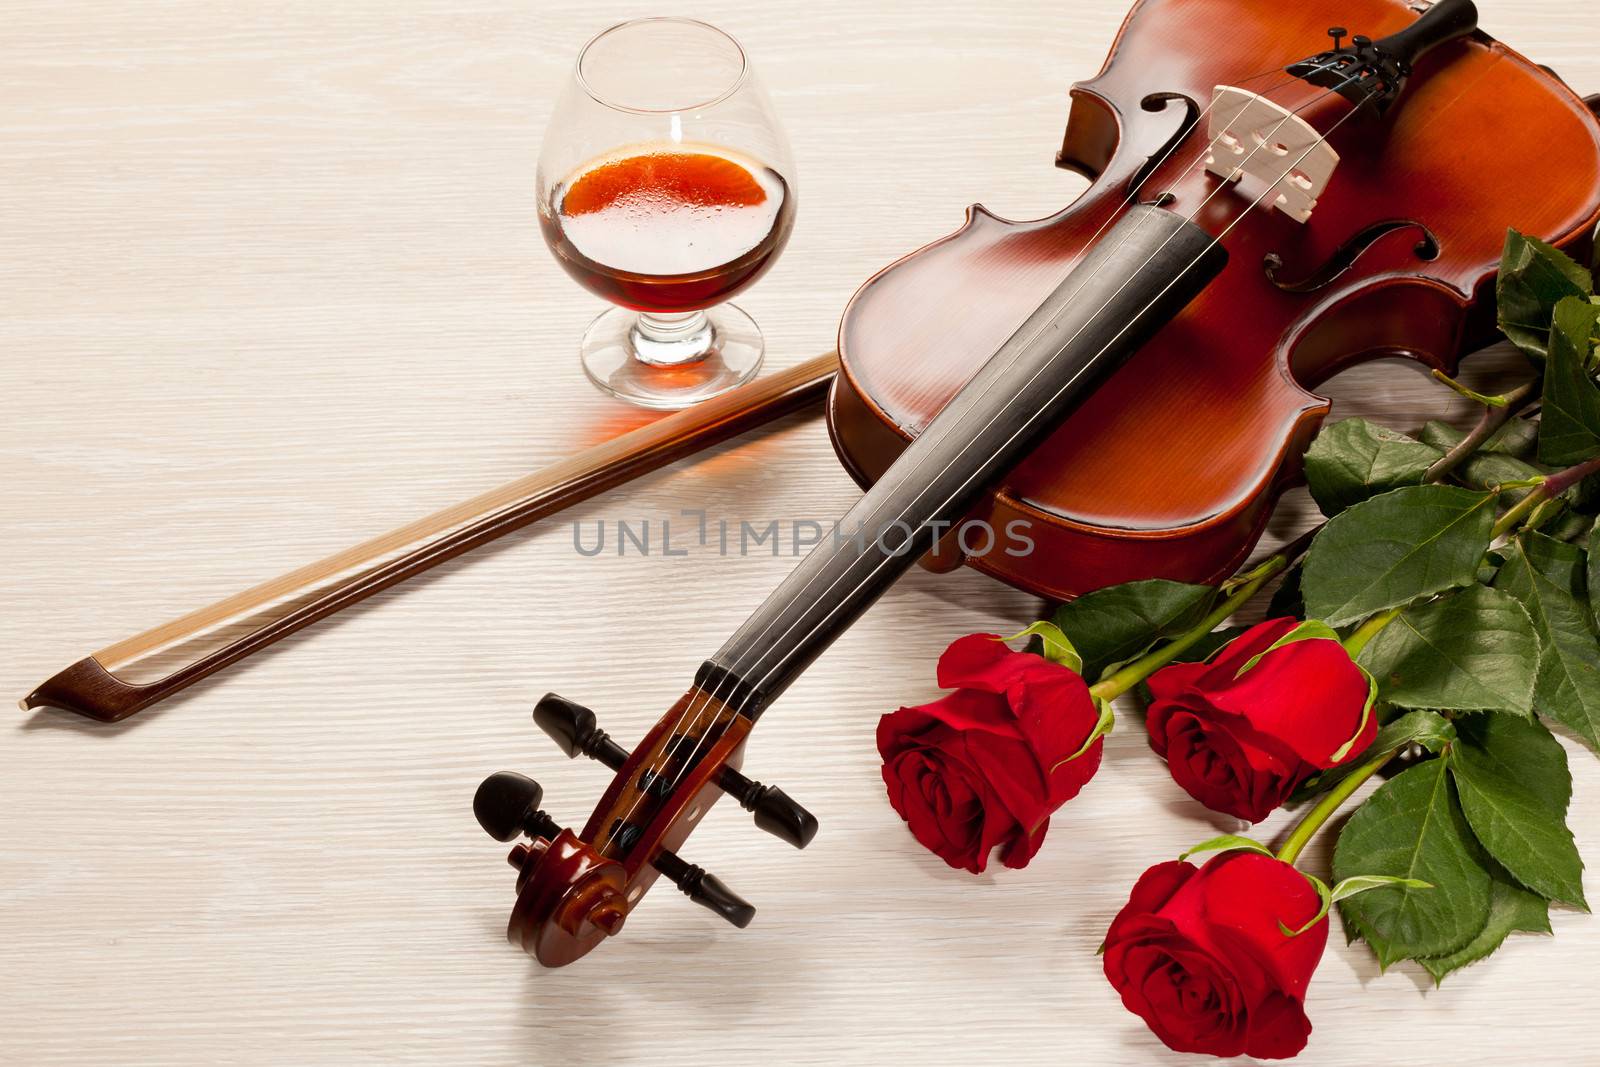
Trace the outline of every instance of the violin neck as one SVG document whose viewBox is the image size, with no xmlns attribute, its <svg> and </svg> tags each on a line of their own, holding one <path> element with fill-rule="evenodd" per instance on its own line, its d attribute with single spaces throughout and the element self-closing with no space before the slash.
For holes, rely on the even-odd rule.
<svg viewBox="0 0 1600 1067">
<path fill-rule="evenodd" d="M 1130 209 L 938 415 L 854 507 L 701 670 L 696 683 L 752 719 L 775 698 L 950 527 L 966 517 L 971 508 L 1139 348 L 1186 306 L 1221 270 L 1228 256 L 1210 233 L 1166 209 L 1143 205 Z"/>
</svg>

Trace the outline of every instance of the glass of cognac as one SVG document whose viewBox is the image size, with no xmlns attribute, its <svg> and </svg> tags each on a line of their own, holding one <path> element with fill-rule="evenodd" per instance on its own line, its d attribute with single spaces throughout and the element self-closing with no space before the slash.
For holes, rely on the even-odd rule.
<svg viewBox="0 0 1600 1067">
<path fill-rule="evenodd" d="M 563 268 L 584 287 L 616 305 L 595 319 L 581 341 L 584 372 L 603 390 L 634 404 L 658 409 L 680 409 L 724 392 L 757 374 L 765 345 L 753 318 L 727 300 L 762 276 L 786 244 L 795 216 L 795 170 L 784 132 L 740 44 L 725 32 L 697 20 L 673 17 L 631 20 L 600 33 L 584 47 L 546 133 L 537 172 L 540 223 L 546 242 Z"/>
</svg>

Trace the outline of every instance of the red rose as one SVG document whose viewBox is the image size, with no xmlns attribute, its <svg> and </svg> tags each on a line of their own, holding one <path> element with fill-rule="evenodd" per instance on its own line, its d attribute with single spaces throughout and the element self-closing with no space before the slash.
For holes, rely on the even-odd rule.
<svg viewBox="0 0 1600 1067">
<path fill-rule="evenodd" d="M 1102 740 L 1084 749 L 1100 718 L 1084 680 L 1071 670 L 1034 654 L 1011 651 L 996 635 L 976 634 L 957 639 L 941 657 L 936 671 L 939 686 L 956 691 L 930 705 L 900 709 L 881 718 L 876 734 L 890 801 L 918 841 L 954 867 L 982 873 L 995 846 L 1004 846 L 1000 859 L 1007 867 L 1024 868 L 1042 843 L 1050 814 L 1078 793 L 1100 765 Z"/>
<path fill-rule="evenodd" d="M 1355 757 L 1372 742 L 1377 730 L 1371 679 L 1335 638 L 1303 635 L 1332 632 L 1318 624 L 1301 624 L 1293 619 L 1276 619 L 1252 627 L 1220 651 L 1210 662 L 1175 664 L 1158 671 L 1147 681 L 1153 697 L 1146 720 L 1153 749 L 1167 760 L 1173 780 L 1208 807 L 1255 823 L 1275 809 L 1309 776 Z"/>
<path fill-rule="evenodd" d="M 1287 863 L 1253 852 L 1229 852 L 1211 859 L 1202 869 L 1181 861 L 1158 864 L 1143 874 L 1107 933 L 1103 969 L 1128 1009 L 1141 1017 L 1161 1041 L 1174 1051 L 1266 1058 L 1292 1057 L 1304 1047 L 1312 1027 L 1302 1008 L 1307 987 L 1323 952 L 1329 928 L 1326 916 L 1296 935 L 1283 932 L 1304 928 L 1321 909 L 1320 896 L 1304 875 Z"/>
</svg>

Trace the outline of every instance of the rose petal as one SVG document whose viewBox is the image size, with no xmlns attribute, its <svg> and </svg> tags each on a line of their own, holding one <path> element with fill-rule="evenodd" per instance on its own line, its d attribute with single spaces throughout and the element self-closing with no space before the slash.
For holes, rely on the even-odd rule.
<svg viewBox="0 0 1600 1067">
<path fill-rule="evenodd" d="M 1329 926 L 1326 916 L 1312 928 L 1294 936 L 1285 935 L 1279 923 L 1294 931 L 1300 929 L 1321 909 L 1320 895 L 1303 874 L 1287 863 L 1257 853 L 1237 852 L 1218 856 L 1203 868 L 1204 912 L 1213 933 L 1227 931 L 1234 942 L 1231 955 L 1237 959 L 1243 950 L 1268 973 L 1274 986 L 1291 996 L 1301 999 L 1324 952 Z"/>
<path fill-rule="evenodd" d="M 1309 639 L 1289 644 L 1264 655 L 1257 665 L 1229 685 L 1219 686 L 1207 694 L 1213 707 L 1245 718 L 1257 732 L 1282 742 L 1301 759 L 1320 768 L 1332 767 L 1334 753 L 1347 744 L 1361 725 L 1370 688 L 1367 678 L 1339 643 L 1328 639 Z"/>
<path fill-rule="evenodd" d="M 1286 764 L 1271 753 L 1240 742 L 1224 724 L 1209 720 L 1203 715 L 1183 710 L 1165 717 L 1167 762 L 1172 777 L 1185 791 L 1208 808 L 1254 822 L 1262 820 L 1280 805 L 1312 770 L 1298 760 Z"/>
<path fill-rule="evenodd" d="M 1106 941 L 1109 951 L 1111 946 L 1134 935 L 1132 930 L 1123 928 L 1138 919 L 1157 913 L 1181 887 L 1198 873 L 1197 866 L 1183 861 L 1168 861 L 1151 867 L 1143 873 L 1132 888 L 1128 903 L 1121 909 L 1108 930 Z"/>
<path fill-rule="evenodd" d="M 1304 1049 L 1308 1041 L 1312 1026 L 1300 1001 L 1284 995 L 1272 995 L 1256 1006 L 1252 1013 L 1245 1053 L 1259 1059 L 1281 1059 L 1294 1057 Z"/>
<path fill-rule="evenodd" d="M 1056 665 L 1046 663 L 1051 672 L 1030 672 L 1009 689 L 1006 695 L 1022 736 L 1026 738 L 1035 752 L 1042 767 L 1047 769 L 1079 751 L 1099 721 L 1099 712 L 1084 680 L 1074 673 Z"/>
<path fill-rule="evenodd" d="M 1231 680 L 1250 659 L 1263 653 L 1281 638 L 1287 635 L 1300 625 L 1299 620 L 1292 618 L 1278 618 L 1264 621 L 1245 631 L 1214 655 L 1210 663 L 1210 683 L 1223 680 Z"/>
<path fill-rule="evenodd" d="M 949 646 L 939 659 L 936 670 L 937 684 L 944 689 L 968 688 L 996 694 L 1003 693 L 1021 672 L 1027 669 L 1029 659 L 1045 663 L 1041 657 L 1013 651 L 994 634 L 973 634 L 959 638 Z"/>
</svg>

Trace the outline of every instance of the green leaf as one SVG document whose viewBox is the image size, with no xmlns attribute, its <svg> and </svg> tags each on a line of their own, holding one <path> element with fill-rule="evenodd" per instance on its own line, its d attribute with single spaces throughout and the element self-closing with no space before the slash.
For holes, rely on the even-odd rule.
<svg viewBox="0 0 1600 1067">
<path fill-rule="evenodd" d="M 1377 875 L 1354 876 L 1344 879 L 1331 889 L 1321 879 L 1309 874 L 1304 874 L 1319 894 L 1321 905 L 1317 913 L 1298 929 L 1291 929 L 1280 920 L 1278 924 L 1280 931 L 1289 937 L 1297 937 L 1311 929 L 1326 916 L 1334 904 L 1374 889 L 1392 886 L 1424 890 L 1434 888 L 1431 884 L 1419 879 Z"/>
<path fill-rule="evenodd" d="M 1406 610 L 1371 640 L 1357 659 L 1376 679 L 1381 699 L 1401 707 L 1474 711 L 1482 708 L 1530 716 L 1539 659 L 1539 642 L 1527 613 L 1514 598 L 1501 591 L 1475 586 L 1424 605 Z"/>
<path fill-rule="evenodd" d="M 1353 815 L 1337 839 L 1332 869 L 1336 880 L 1372 874 L 1425 881 L 1434 887 L 1425 891 L 1401 884 L 1375 889 L 1339 903 L 1347 925 L 1372 946 L 1383 968 L 1403 959 L 1444 956 L 1462 949 L 1484 928 L 1489 910 L 1490 880 L 1455 797 L 1444 759 L 1434 759 L 1411 767 L 1380 787 Z"/>
<path fill-rule="evenodd" d="M 1477 774 L 1497 776 L 1520 782 L 1534 792 L 1545 805 L 1560 816 L 1566 814 L 1572 793 L 1572 781 L 1566 751 L 1545 725 L 1537 720 L 1492 713 L 1461 716 L 1454 728 L 1460 740 L 1452 749 L 1452 757 L 1459 763 L 1471 765 Z"/>
<path fill-rule="evenodd" d="M 1412 744 L 1419 745 L 1436 755 L 1457 738 L 1456 726 L 1439 714 L 1428 710 L 1409 711 L 1388 723 L 1379 730 L 1371 746 L 1366 749 L 1367 753 L 1397 752 Z M 1291 799 L 1300 800 L 1324 791 L 1360 768 L 1368 761 L 1361 759 L 1349 759 L 1339 765 L 1324 772 L 1305 783 Z"/>
<path fill-rule="evenodd" d="M 1494 433 L 1479 447 L 1478 452 L 1505 455 L 1524 460 L 1531 460 L 1536 456 L 1539 427 L 1536 420 L 1523 417 L 1514 417 Z M 1418 440 L 1446 453 L 1466 438 L 1465 432 L 1439 420 L 1429 420 L 1417 433 Z"/>
<path fill-rule="evenodd" d="M 1552 810 L 1546 802 L 1515 778 L 1490 771 L 1482 763 L 1469 759 L 1456 759 L 1453 753 L 1448 759 L 1464 814 L 1480 844 L 1521 885 L 1549 899 L 1586 907 L 1582 886 L 1583 863 L 1561 813 Z"/>
<path fill-rule="evenodd" d="M 1575 510 L 1566 510 L 1544 530 L 1553 538 L 1576 545 L 1583 543 L 1588 537 L 1594 522 L 1594 517 Z"/>
<path fill-rule="evenodd" d="M 1396 489 L 1354 506 L 1329 521 L 1314 539 L 1305 567 L 1303 590 L 1309 615 L 1340 627 L 1415 599 L 1474 582 L 1480 560 L 1488 548 L 1495 516 L 1492 495 L 1453 487 L 1430 485 Z"/>
<path fill-rule="evenodd" d="M 1055 624 L 1047 620 L 1040 620 L 1017 634 L 1001 639 L 1006 644 L 1024 637 L 1039 637 L 1042 647 L 1041 656 L 1049 661 L 1066 667 L 1076 673 L 1082 674 L 1083 661 L 1071 642 Z"/>
<path fill-rule="evenodd" d="M 1419 959 L 1419 963 L 1431 974 L 1438 985 L 1449 973 L 1485 958 L 1499 948 L 1511 932 L 1551 933 L 1547 902 L 1542 898 L 1512 883 L 1506 875 L 1496 872 L 1491 882 L 1489 914 L 1483 930 L 1462 948 L 1447 956 Z"/>
<path fill-rule="evenodd" d="M 1305 473 L 1311 494 L 1323 513 L 1330 517 L 1357 503 L 1391 489 L 1424 483 L 1429 467 L 1443 457 L 1443 452 L 1397 431 L 1359 418 L 1349 418 L 1325 427 L 1314 440 L 1305 457 Z"/>
<path fill-rule="evenodd" d="M 1495 587 L 1513 595 L 1529 614 L 1540 647 L 1534 705 L 1540 712 L 1565 724 L 1595 750 L 1600 753 L 1600 644 L 1596 641 L 1591 615 L 1570 590 L 1579 579 L 1575 562 L 1560 551 L 1571 547 L 1543 538 L 1522 535 L 1510 547 L 1510 555 L 1495 580 Z"/>
<path fill-rule="evenodd" d="M 1600 389 L 1590 376 L 1587 366 L 1597 325 L 1600 321 L 1600 306 L 1575 296 L 1562 301 L 1555 309 L 1549 344 L 1549 355 L 1544 384 L 1539 459 L 1544 463 L 1560 466 L 1576 464 L 1600 454 Z"/>
<path fill-rule="evenodd" d="M 1512 230 L 1508 233 L 1497 284 L 1497 298 L 1500 328 L 1512 342 L 1533 358 L 1544 359 L 1547 355 L 1552 309 L 1565 297 L 1585 297 L 1593 291 L 1590 273 L 1558 249 Z"/>
<path fill-rule="evenodd" d="M 1587 605 L 1590 621 L 1600 628 L 1600 613 L 1590 591 L 1600 590 L 1600 522 L 1597 522 L 1587 537 L 1586 568 L 1586 592 L 1585 601 Z"/>
<path fill-rule="evenodd" d="M 1571 796 L 1571 778 L 1559 743 L 1536 723 L 1521 723 L 1491 714 L 1489 723 L 1475 723 L 1448 757 L 1464 813 L 1481 846 L 1521 885 L 1548 899 L 1588 907 L 1584 899 L 1584 864 L 1566 824 L 1566 804 Z"/>
<path fill-rule="evenodd" d="M 1256 852 L 1268 856 L 1274 855 L 1271 849 L 1254 839 L 1239 835 L 1228 834 L 1213 838 L 1194 846 L 1179 856 L 1180 862 L 1196 855 L 1241 850 Z"/>
<path fill-rule="evenodd" d="M 1586 555 L 1585 550 L 1575 545 L 1562 542 L 1536 531 L 1521 533 L 1518 538 L 1532 567 L 1549 581 L 1572 596 L 1581 599 L 1587 597 Z M 1512 552 L 1507 551 L 1508 559 Z"/>
<path fill-rule="evenodd" d="M 1094 591 L 1059 607 L 1053 619 L 1084 659 L 1083 677 L 1097 680 L 1106 667 L 1138 655 L 1160 639 L 1176 635 L 1196 625 L 1203 618 L 1218 592 L 1212 587 L 1156 579 L 1129 583 Z"/>
</svg>

